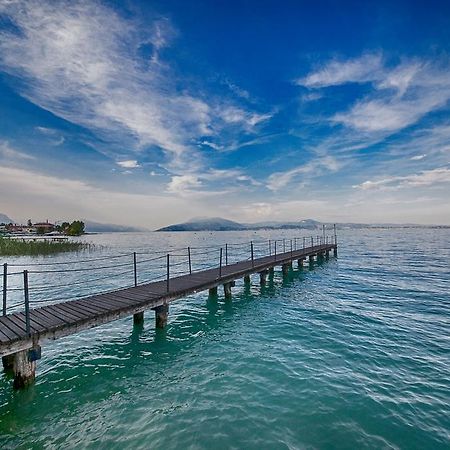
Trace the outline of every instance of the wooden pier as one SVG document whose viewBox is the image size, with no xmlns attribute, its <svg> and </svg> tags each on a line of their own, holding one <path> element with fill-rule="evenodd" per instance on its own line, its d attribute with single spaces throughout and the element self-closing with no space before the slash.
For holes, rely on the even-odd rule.
<svg viewBox="0 0 450 450">
<path fill-rule="evenodd" d="M 170 302 L 200 291 L 210 290 L 210 293 L 217 293 L 218 286 L 223 286 L 225 300 L 232 300 L 232 288 L 237 279 L 243 278 L 248 283 L 252 274 L 259 274 L 259 282 L 264 285 L 268 273 L 273 271 L 279 265 L 285 275 L 295 260 L 301 269 L 305 260 L 311 265 L 316 261 L 323 261 L 329 258 L 330 251 L 337 255 L 337 244 L 335 235 L 330 238 L 317 237 L 316 244 L 311 237 L 311 245 L 305 248 L 305 237 L 302 248 L 292 248 L 292 240 L 290 250 L 279 253 L 270 250 L 268 255 L 254 258 L 252 242 L 250 256 L 245 260 L 229 264 L 224 260 L 222 248 L 220 250 L 220 260 L 216 267 L 193 272 L 191 265 L 191 255 L 189 250 L 189 268 L 186 274 L 175 276 L 170 275 L 169 255 L 167 255 L 167 275 L 165 279 L 149 283 L 137 284 L 136 255 L 134 253 L 134 286 L 100 294 L 34 308 L 30 307 L 28 280 L 28 272 L 24 270 L 24 310 L 6 314 L 6 276 L 3 283 L 4 299 L 3 316 L 0 316 L 0 353 L 5 371 L 11 372 L 14 376 L 14 388 L 22 388 L 34 380 L 36 363 L 41 356 L 41 345 L 44 341 L 69 335 L 128 316 L 133 316 L 134 323 L 142 323 L 144 319 L 143 312 L 150 309 L 155 311 L 156 328 L 163 328 L 167 323 Z"/>
</svg>

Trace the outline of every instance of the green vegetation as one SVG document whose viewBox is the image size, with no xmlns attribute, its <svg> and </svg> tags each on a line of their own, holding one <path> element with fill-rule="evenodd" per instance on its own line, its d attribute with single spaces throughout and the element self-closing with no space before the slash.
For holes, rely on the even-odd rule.
<svg viewBox="0 0 450 450">
<path fill-rule="evenodd" d="M 84 234 L 85 229 L 85 225 L 83 221 L 76 220 L 71 223 L 67 222 L 63 222 L 62 224 L 55 227 L 57 231 L 70 236 L 79 236 L 83 234 Z"/>
<path fill-rule="evenodd" d="M 45 255 L 63 252 L 77 251 L 91 248 L 92 244 L 80 242 L 67 241 L 31 240 L 12 239 L 3 237 L 0 236 L 0 256 L 11 256 L 34 255 Z"/>
</svg>

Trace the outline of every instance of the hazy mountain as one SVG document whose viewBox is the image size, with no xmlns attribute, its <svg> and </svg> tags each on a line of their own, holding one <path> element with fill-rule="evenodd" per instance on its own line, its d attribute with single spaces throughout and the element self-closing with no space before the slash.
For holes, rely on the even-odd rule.
<svg viewBox="0 0 450 450">
<path fill-rule="evenodd" d="M 148 231 L 148 229 L 137 227 L 127 226 L 112 224 L 108 224 L 100 223 L 92 221 L 84 220 L 85 226 L 85 231 L 88 232 L 137 232 Z"/>
<path fill-rule="evenodd" d="M 247 228 L 245 225 L 225 219 L 217 217 L 213 218 L 196 218 L 192 219 L 187 222 L 171 225 L 162 228 L 155 231 L 222 231 L 243 230 Z"/>
<path fill-rule="evenodd" d="M 228 231 L 258 229 L 280 229 L 295 228 L 314 229 L 321 228 L 322 224 L 321 223 L 311 219 L 294 222 L 278 222 L 274 221 L 254 223 L 243 223 L 243 224 L 222 218 L 217 217 L 213 218 L 195 218 L 183 223 L 175 224 L 156 230 L 157 231 Z"/>
<path fill-rule="evenodd" d="M 247 230 L 270 229 L 294 229 L 321 230 L 324 224 L 329 232 L 333 228 L 333 224 L 320 222 L 313 219 L 307 219 L 296 221 L 281 222 L 277 221 L 272 221 L 253 223 L 240 223 L 221 218 L 195 218 L 186 222 L 167 226 L 155 231 L 224 231 Z M 423 225 L 407 224 L 375 224 L 353 223 L 339 223 L 335 225 L 339 229 L 348 228 L 352 229 L 371 228 L 404 228 L 443 227 L 447 228 L 448 226 L 431 225 L 427 226 Z"/>
<path fill-rule="evenodd" d="M 12 219 L 7 216 L 7 215 L 0 213 L 0 223 L 4 223 L 6 224 L 11 223 L 15 223 Z"/>
</svg>

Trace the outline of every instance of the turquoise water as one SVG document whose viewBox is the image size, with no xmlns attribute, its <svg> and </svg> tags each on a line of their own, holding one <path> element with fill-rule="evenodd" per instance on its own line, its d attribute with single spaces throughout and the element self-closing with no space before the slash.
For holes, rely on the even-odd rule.
<svg viewBox="0 0 450 450">
<path fill-rule="evenodd" d="M 144 328 L 133 328 L 130 318 L 44 344 L 35 385 L 25 391 L 13 392 L 10 379 L 3 374 L 0 379 L 0 448 L 56 448 L 285 449 L 341 449 L 388 448 L 431 449 L 450 448 L 450 230 L 341 230 L 339 257 L 311 270 L 294 271 L 284 281 L 280 272 L 262 289 L 254 277 L 250 290 L 238 281 L 232 303 L 200 293 L 172 304 L 168 328 L 155 331 L 153 315 L 148 311 Z M 160 249 L 205 243 L 244 241 L 277 233 L 238 233 L 110 234 L 85 237 L 104 247 L 86 258 L 146 248 Z M 73 259 L 75 255 L 61 255 L 45 261 Z M 76 294 L 72 288 L 60 287 L 61 294 Z M 68 277 L 52 274 L 62 285 Z M 30 259 L 8 259 L 26 264 Z"/>
</svg>

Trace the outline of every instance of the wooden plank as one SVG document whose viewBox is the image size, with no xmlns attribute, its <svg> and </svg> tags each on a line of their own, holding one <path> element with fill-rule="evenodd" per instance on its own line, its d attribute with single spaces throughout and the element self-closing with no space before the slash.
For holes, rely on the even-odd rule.
<svg viewBox="0 0 450 450">
<path fill-rule="evenodd" d="M 76 300 L 78 301 L 69 302 L 67 302 L 71 304 L 76 304 L 78 308 L 84 309 L 87 312 L 89 312 L 93 314 L 101 314 L 108 311 L 110 309 L 105 306 L 99 304 L 95 304 L 90 302 L 90 298 L 86 298 L 88 299 Z"/>
<path fill-rule="evenodd" d="M 47 329 L 44 327 L 40 324 L 34 321 L 30 313 L 30 332 L 33 333 L 38 333 Z M 24 313 L 20 313 L 15 313 L 15 317 L 21 322 L 23 327 L 25 331 L 26 327 L 26 318 Z"/>
<path fill-rule="evenodd" d="M 40 309 L 33 310 L 33 314 L 36 314 L 39 318 L 43 318 L 50 324 L 49 327 L 52 328 L 57 327 L 62 325 L 66 325 L 66 322 L 62 319 L 54 315 L 47 311 L 43 308 L 38 308 Z"/>
<path fill-rule="evenodd" d="M 110 310 L 114 310 L 120 308 L 126 307 L 136 303 L 131 300 L 120 297 L 116 297 L 112 294 L 108 294 L 108 296 L 102 295 L 104 296 L 98 297 L 94 301 L 109 307 Z"/>
<path fill-rule="evenodd" d="M 0 341 L 3 342 L 9 342 L 10 340 L 10 338 L 4 333 L 3 332 L 0 324 Z"/>
<path fill-rule="evenodd" d="M 77 317 L 63 311 L 59 309 L 57 305 L 49 305 L 45 307 L 45 311 L 63 320 L 66 324 L 71 324 L 78 321 Z"/>
<path fill-rule="evenodd" d="M 17 324 L 17 319 L 14 319 L 12 315 L 9 315 L 2 317 L 1 321 L 5 326 L 7 328 L 16 335 L 16 339 L 24 337 L 26 334 L 25 328 L 24 326 L 23 328 L 21 323 Z"/>
<path fill-rule="evenodd" d="M 38 310 L 33 310 L 31 311 L 30 312 L 30 318 L 33 318 L 36 322 L 41 324 L 41 325 L 47 329 L 52 327 L 55 326 L 55 322 L 50 320 L 46 316 L 39 313 Z"/>
<path fill-rule="evenodd" d="M 75 310 L 66 304 L 68 302 L 65 302 L 58 304 L 58 309 L 75 317 L 76 317 L 77 321 L 79 320 L 83 320 L 87 318 L 92 317 L 92 315 L 87 313 L 83 311 Z"/>
</svg>

